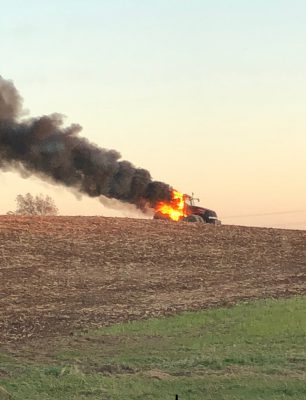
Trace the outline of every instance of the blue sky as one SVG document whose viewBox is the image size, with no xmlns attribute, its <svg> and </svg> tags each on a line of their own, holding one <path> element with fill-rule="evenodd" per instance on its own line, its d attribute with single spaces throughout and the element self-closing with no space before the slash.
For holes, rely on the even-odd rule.
<svg viewBox="0 0 306 400">
<path fill-rule="evenodd" d="M 78 122 L 84 127 L 83 135 L 100 146 L 119 150 L 124 158 L 139 166 L 149 169 L 153 177 L 167 182 L 184 192 L 195 192 L 203 204 L 216 210 L 221 217 L 279 211 L 303 210 L 306 203 L 305 175 L 306 119 L 305 108 L 306 27 L 306 1 L 201 1 L 197 0 L 129 1 L 17 1 L 4 2 L 0 1 L 1 8 L 0 21 L 0 73 L 4 78 L 12 79 L 24 98 L 24 105 L 32 116 L 57 112 L 67 115 L 67 123 Z M 42 185 L 36 180 L 8 179 L 8 175 L 2 174 L 0 181 L 8 196 L 0 208 L 2 212 L 11 204 L 17 189 L 36 191 L 50 190 L 65 213 L 70 202 L 80 214 L 80 202 L 73 203 L 68 194 Z M 240 219 L 238 223 L 306 228 L 306 213 Z M 96 212 L 102 207 L 97 201 Z M 82 203 L 86 209 L 86 198 Z"/>
</svg>

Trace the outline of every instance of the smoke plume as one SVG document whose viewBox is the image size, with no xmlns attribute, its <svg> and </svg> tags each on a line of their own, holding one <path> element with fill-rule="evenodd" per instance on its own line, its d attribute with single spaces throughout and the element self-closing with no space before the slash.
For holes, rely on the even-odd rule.
<svg viewBox="0 0 306 400">
<path fill-rule="evenodd" d="M 103 149 L 91 143 L 85 138 L 80 137 L 81 126 L 76 124 L 67 127 L 63 127 L 63 116 L 56 114 L 25 120 L 21 120 L 22 104 L 22 98 L 11 81 L 4 80 L 0 75 L 0 169 L 15 169 L 24 176 L 37 175 L 41 178 L 79 191 L 93 197 L 104 196 L 134 204 L 139 208 L 153 207 L 158 201 L 170 199 L 170 186 L 164 183 L 152 180 L 150 174 L 147 170 L 135 167 L 128 161 L 121 160 L 119 151 Z"/>
</svg>

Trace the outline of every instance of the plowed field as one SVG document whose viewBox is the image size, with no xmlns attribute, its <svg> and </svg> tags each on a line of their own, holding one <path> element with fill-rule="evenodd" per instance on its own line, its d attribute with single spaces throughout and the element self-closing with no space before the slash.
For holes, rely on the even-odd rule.
<svg viewBox="0 0 306 400">
<path fill-rule="evenodd" d="M 203 224 L 173 223 L 167 221 L 92 217 L 54 217 L 36 218 L 4 216 L 0 218 L 0 343 L 8 343 L 32 338 L 68 334 L 74 329 L 89 326 L 99 326 L 133 319 L 172 314 L 179 311 L 200 309 L 218 305 L 232 304 L 243 299 L 287 296 L 306 292 L 306 231 L 296 231 L 230 226 L 211 226 Z"/>
</svg>

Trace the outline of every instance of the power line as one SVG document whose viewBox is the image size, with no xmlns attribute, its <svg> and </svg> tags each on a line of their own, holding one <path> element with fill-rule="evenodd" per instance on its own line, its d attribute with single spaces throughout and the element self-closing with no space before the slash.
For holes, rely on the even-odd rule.
<svg viewBox="0 0 306 400">
<path fill-rule="evenodd" d="M 305 221 L 293 222 L 289 222 L 278 224 L 274 224 L 272 225 L 276 227 L 287 226 L 297 226 L 301 225 L 306 227 L 306 219 Z"/>
<path fill-rule="evenodd" d="M 222 216 L 222 219 L 237 218 L 255 217 L 268 216 L 278 215 L 293 214 L 306 213 L 306 209 L 302 210 L 294 210 L 288 211 L 272 212 L 266 213 L 248 214 L 240 215 L 226 216 Z"/>
</svg>

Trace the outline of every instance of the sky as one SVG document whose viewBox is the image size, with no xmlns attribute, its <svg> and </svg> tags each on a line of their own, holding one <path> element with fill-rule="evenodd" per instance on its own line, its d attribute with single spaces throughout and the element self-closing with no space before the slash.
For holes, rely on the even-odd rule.
<svg viewBox="0 0 306 400">
<path fill-rule="evenodd" d="M 23 97 L 26 116 L 36 116 L 58 112 L 65 115 L 67 124 L 76 122 L 83 126 L 82 136 L 104 148 L 115 149 L 136 166 L 148 169 L 154 179 L 164 181 L 184 193 L 194 193 L 202 206 L 214 209 L 224 224 L 306 229 L 306 189 L 305 185 L 306 151 L 306 1 L 259 0 L 255 2 L 241 0 L 86 0 L 45 1 L 31 0 L 0 1 L 0 76 L 12 80 Z M 51 194 L 63 215 L 130 215 L 125 211 L 107 209 L 96 199 L 80 198 L 63 187 L 54 186 L 35 178 L 23 179 L 13 172 L 0 171 L 0 214 L 15 209 L 15 195 L 29 193 Z"/>
</svg>

